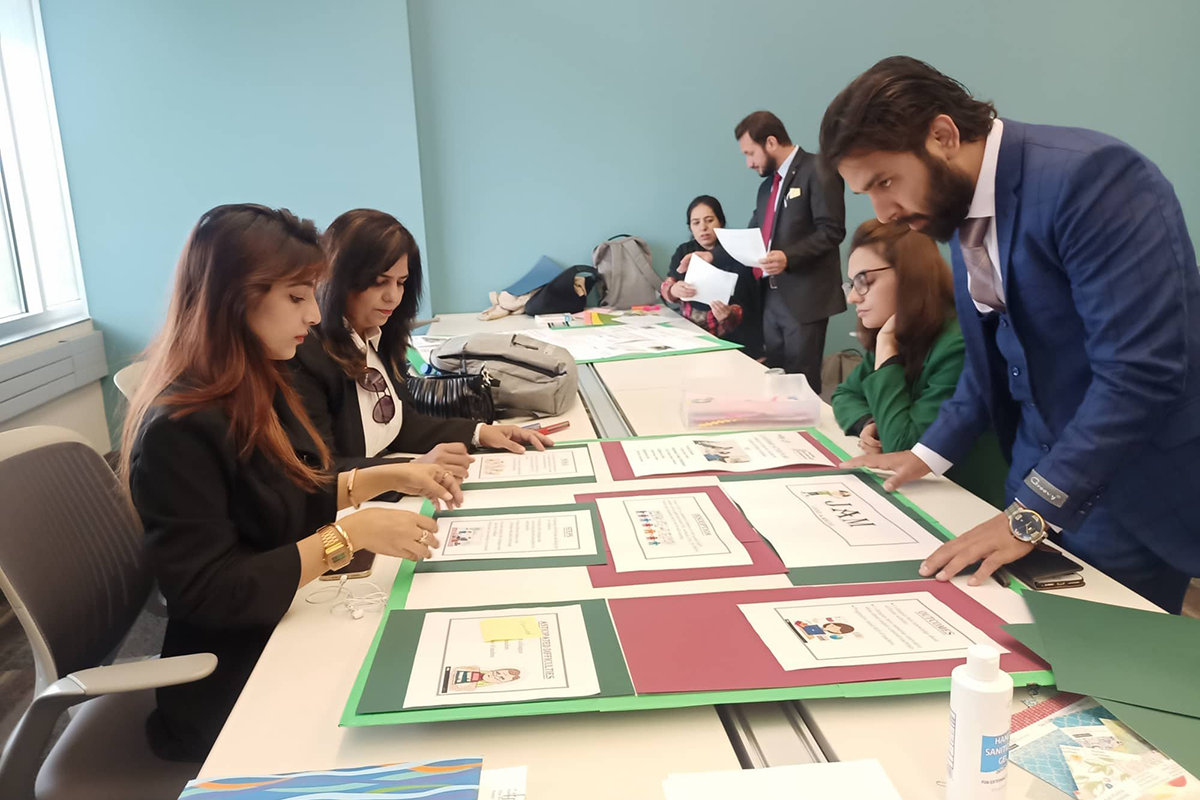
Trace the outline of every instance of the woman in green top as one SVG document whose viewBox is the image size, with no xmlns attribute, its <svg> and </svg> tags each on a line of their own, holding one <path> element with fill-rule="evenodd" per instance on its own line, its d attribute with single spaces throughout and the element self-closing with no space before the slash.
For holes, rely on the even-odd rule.
<svg viewBox="0 0 1200 800">
<path fill-rule="evenodd" d="M 852 239 L 846 288 L 848 300 L 857 307 L 858 336 L 866 351 L 864 360 L 832 394 L 832 407 L 839 426 L 849 435 L 859 436 L 861 450 L 870 453 L 910 450 L 937 416 L 943 402 L 953 394 L 965 361 L 964 343 L 954 309 L 952 273 L 932 239 L 899 223 L 884 224 L 872 219 L 859 226 Z M 949 478 L 998 508 L 1004 507 L 1004 483 L 1008 467 L 994 433 L 989 432 L 977 442 L 967 459 L 947 472 Z"/>
</svg>

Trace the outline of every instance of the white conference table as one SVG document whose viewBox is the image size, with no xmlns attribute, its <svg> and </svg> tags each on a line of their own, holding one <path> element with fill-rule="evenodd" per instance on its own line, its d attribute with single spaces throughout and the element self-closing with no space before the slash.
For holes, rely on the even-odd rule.
<svg viewBox="0 0 1200 800">
<path fill-rule="evenodd" d="M 202 770 L 201 777 L 345 767 L 400 760 L 481 755 L 487 768 L 529 766 L 529 798 L 661 798 L 661 781 L 670 773 L 739 768 L 738 757 L 714 707 L 635 712 L 586 714 L 343 729 L 336 724 L 379 619 L 376 614 L 357 621 L 305 600 L 321 586 L 303 588 L 274 633 Z M 878 758 L 903 797 L 940 800 L 945 769 L 948 699 L 945 694 L 898 697 L 804 701 L 798 706 L 828 759 Z M 718 388 L 758 380 L 764 367 L 736 350 L 597 364 L 596 371 L 638 435 L 681 433 L 680 394 L 688 388 Z M 593 590 L 582 567 L 538 571 L 539 581 L 529 580 L 529 572 L 417 574 L 407 601 L 410 608 L 637 595 L 647 587 Z M 945 479 L 924 479 L 906 487 L 903 492 L 953 532 L 961 533 L 995 513 L 990 506 Z M 993 582 L 975 588 L 956 578 L 955 584 L 1009 622 L 1031 620 L 1021 597 Z M 1091 567 L 1085 567 L 1086 586 L 1068 593 L 1088 599 L 1142 608 L 1156 608 Z M 786 575 L 655 585 L 655 594 L 787 586 Z M 442 315 L 430 333 L 442 335 L 532 327 L 532 318 L 507 318 L 489 323 L 464 315 Z M 1009 798 L 1052 799 L 1057 791 L 1016 767 L 1009 770 Z M 467 503 L 478 508 L 518 504 L 529 501 L 529 489 L 469 491 Z M 538 502 L 553 502 L 577 492 L 594 491 L 608 476 L 598 463 L 598 484 L 538 488 Z M 848 452 L 856 452 L 856 440 L 842 435 L 825 405 L 817 428 Z M 391 586 L 399 561 L 380 557 L 371 579 L 385 591 Z M 585 414 L 576 407 L 568 411 L 573 439 L 593 436 Z M 705 483 L 713 479 L 669 478 L 646 483 L 662 486 Z M 1019 710 L 1030 692 L 1018 688 L 1013 710 Z M 782 735 L 777 731 L 754 731 L 764 737 Z"/>
</svg>

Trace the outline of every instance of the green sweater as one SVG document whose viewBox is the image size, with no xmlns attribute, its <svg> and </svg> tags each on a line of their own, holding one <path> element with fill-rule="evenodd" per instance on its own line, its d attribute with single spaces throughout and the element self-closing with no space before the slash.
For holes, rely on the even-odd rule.
<svg viewBox="0 0 1200 800">
<path fill-rule="evenodd" d="M 875 353 L 867 352 L 863 361 L 833 393 L 831 401 L 835 418 L 843 431 L 848 431 L 865 417 L 874 418 L 884 453 L 911 449 L 936 418 L 944 401 L 952 396 L 964 365 L 965 347 L 957 318 L 951 318 L 930 349 L 919 375 L 912 385 L 907 384 L 903 365 L 894 362 L 879 370 L 875 370 Z M 947 477 L 998 508 L 1005 507 L 1004 484 L 1008 467 L 995 434 L 989 431 L 977 441 L 966 459 L 947 472 Z"/>
</svg>

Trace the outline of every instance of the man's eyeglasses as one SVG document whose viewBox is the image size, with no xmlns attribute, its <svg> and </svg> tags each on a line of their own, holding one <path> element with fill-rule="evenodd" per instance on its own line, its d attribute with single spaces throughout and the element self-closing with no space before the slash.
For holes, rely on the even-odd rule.
<svg viewBox="0 0 1200 800">
<path fill-rule="evenodd" d="M 862 271 L 858 273 L 849 281 L 843 282 L 842 286 L 847 298 L 852 290 L 857 292 L 860 296 L 867 296 L 871 284 L 866 280 L 866 275 L 870 273 L 893 269 L 892 265 L 884 267 Z"/>
<path fill-rule="evenodd" d="M 373 367 L 369 367 L 364 375 L 358 378 L 357 383 L 366 390 L 380 395 L 372 411 L 372 418 L 376 423 L 387 424 L 394 418 L 396 411 L 395 402 L 390 393 L 386 380 L 380 371 Z"/>
</svg>

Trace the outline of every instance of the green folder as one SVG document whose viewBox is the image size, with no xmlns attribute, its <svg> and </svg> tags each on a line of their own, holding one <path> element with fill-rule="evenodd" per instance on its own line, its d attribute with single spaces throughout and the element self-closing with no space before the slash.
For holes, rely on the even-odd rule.
<svg viewBox="0 0 1200 800">
<path fill-rule="evenodd" d="M 1190 716 L 1136 705 L 1094 695 L 1093 696 L 1134 731 L 1194 775 L 1200 775 L 1200 720 Z M 1009 624 L 1002 627 L 1020 642 L 1046 660 L 1050 661 L 1050 652 L 1043 639 L 1042 632 L 1037 624 Z M 1027 591 L 1026 598 L 1036 593 Z"/>
<path fill-rule="evenodd" d="M 869 563 L 788 568 L 787 574 L 792 584 L 800 586 L 927 579 L 919 575 L 920 560 Z M 953 538 L 952 534 L 905 496 L 896 493 L 888 494 L 882 487 L 884 479 L 868 470 L 843 470 L 804 471 L 722 475 L 718 478 L 722 482 L 765 480 L 785 478 L 808 478 L 829 475 L 843 476 L 854 475 L 923 528 L 941 541 L 948 541 Z"/>
<path fill-rule="evenodd" d="M 382 625 L 382 630 L 356 710 L 358 714 L 402 711 L 405 696 L 421 632 L 428 610 L 395 610 L 389 612 Z M 581 607 L 600 687 L 599 697 L 635 694 L 633 687 L 605 600 L 588 600 L 533 604 L 548 607 L 577 605 Z M 442 712 L 473 707 L 468 705 L 412 709 L 428 712 Z M 496 609 L 527 608 L 531 603 L 489 606 Z M 475 608 L 449 608 L 435 611 L 471 611 Z M 537 706 L 543 700 L 529 703 L 504 705 Z"/>
<path fill-rule="evenodd" d="M 1109 605 L 1046 592 L 1029 592 L 1024 595 L 1037 624 L 1060 689 L 1200 718 L 1200 619 Z"/>
<path fill-rule="evenodd" d="M 492 508 L 488 509 L 460 509 L 435 513 L 434 519 L 462 517 L 489 516 L 517 516 L 543 513 L 564 512 L 588 510 L 592 521 L 592 541 L 596 552 L 592 554 L 543 556 L 520 558 L 426 561 L 419 562 L 415 568 L 415 572 L 471 572 L 516 569 L 531 569 L 576 566 L 584 566 L 607 563 L 605 548 L 600 532 L 601 528 L 597 508 L 593 503 Z"/>
<path fill-rule="evenodd" d="M 494 481 L 483 479 L 469 481 L 462 484 L 464 490 L 494 489 L 543 486 L 596 483 L 595 464 L 586 443 L 556 444 L 553 449 L 559 451 L 570 449 L 583 449 L 592 465 L 593 474 L 589 476 L 579 476 L 556 478 L 541 478 L 498 480 Z"/>
</svg>

